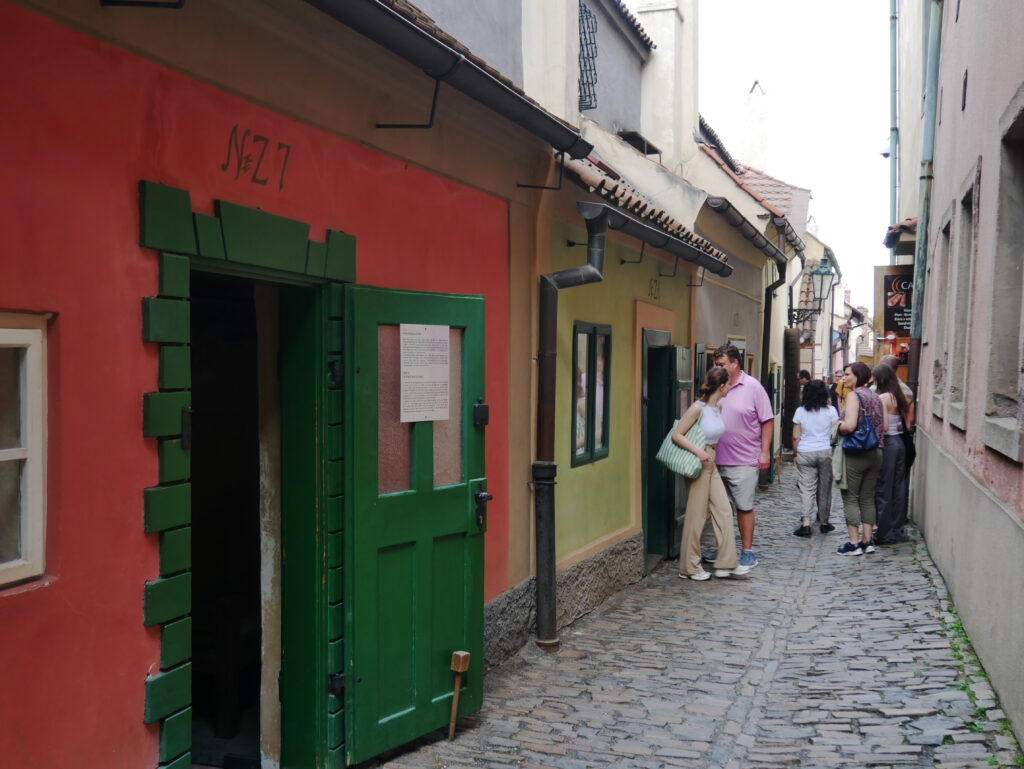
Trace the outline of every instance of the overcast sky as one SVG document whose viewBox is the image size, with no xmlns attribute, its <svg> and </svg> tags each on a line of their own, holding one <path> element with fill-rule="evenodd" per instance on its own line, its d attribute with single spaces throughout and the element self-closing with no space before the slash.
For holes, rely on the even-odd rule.
<svg viewBox="0 0 1024 769">
<path fill-rule="evenodd" d="M 699 0 L 700 110 L 737 161 L 759 166 L 757 151 L 749 151 L 750 138 L 761 143 L 765 173 L 812 191 L 810 211 L 819 238 L 834 250 L 854 305 L 873 306 L 873 265 L 889 263 L 889 251 L 881 244 L 889 223 L 889 163 L 880 154 L 889 141 L 889 2 L 877 0 L 850 3 L 837 0 Z M 747 95 L 756 80 L 766 92 L 761 102 L 766 126 L 762 137 L 751 136 Z M 642 0 L 626 0 L 634 10 Z"/>
</svg>

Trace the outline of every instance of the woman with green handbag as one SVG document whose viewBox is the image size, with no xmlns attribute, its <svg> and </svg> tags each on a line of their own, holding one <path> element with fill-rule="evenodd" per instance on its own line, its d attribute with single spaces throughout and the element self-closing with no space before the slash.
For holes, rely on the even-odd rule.
<svg viewBox="0 0 1024 769">
<path fill-rule="evenodd" d="M 696 580 L 707 580 L 711 575 L 701 567 L 700 539 L 709 513 L 712 519 L 712 527 L 718 544 L 717 557 L 714 563 L 714 576 L 729 577 L 738 566 L 732 512 L 726 490 L 715 463 L 716 444 L 725 430 L 717 403 L 729 389 L 728 372 L 722 367 L 715 366 L 708 371 L 698 399 L 687 410 L 679 421 L 672 435 L 673 443 L 696 455 L 701 462 L 701 472 L 688 484 L 688 497 L 680 548 L 680 577 Z M 707 443 L 703 448 L 691 440 L 687 434 L 698 421 Z"/>
</svg>

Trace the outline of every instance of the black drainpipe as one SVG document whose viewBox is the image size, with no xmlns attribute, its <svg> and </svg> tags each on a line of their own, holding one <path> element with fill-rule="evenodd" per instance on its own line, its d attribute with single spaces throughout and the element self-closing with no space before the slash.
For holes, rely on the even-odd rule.
<svg viewBox="0 0 1024 769">
<path fill-rule="evenodd" d="M 775 262 L 780 275 L 777 280 L 765 288 L 763 329 L 760 376 L 762 386 L 768 381 L 769 371 L 769 359 L 772 307 L 774 291 L 785 283 L 786 277 L 786 262 L 785 258 L 786 238 L 785 232 L 787 223 L 784 218 L 775 218 L 773 221 L 777 229 L 778 235 L 778 250 L 784 256 Z"/>
<path fill-rule="evenodd" d="M 557 465 L 554 459 L 554 443 L 558 302 L 558 292 L 562 289 L 599 282 L 603 279 L 603 273 L 608 215 L 601 207 L 581 203 L 577 207 L 586 222 L 588 236 L 586 265 L 542 275 L 540 279 L 537 425 L 536 460 L 532 466 L 535 499 L 536 573 L 537 646 L 546 651 L 556 651 L 560 645 L 557 635 L 556 595 L 555 518 L 554 489 Z"/>
</svg>

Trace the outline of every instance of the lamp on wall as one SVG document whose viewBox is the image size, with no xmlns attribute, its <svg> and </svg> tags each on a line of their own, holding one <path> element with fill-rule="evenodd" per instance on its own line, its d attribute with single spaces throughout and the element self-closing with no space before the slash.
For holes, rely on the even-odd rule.
<svg viewBox="0 0 1024 769">
<path fill-rule="evenodd" d="M 823 258 L 814 270 L 810 272 L 813 294 L 813 306 L 808 308 L 801 308 L 790 310 L 789 317 L 791 325 L 799 324 L 822 313 L 824 303 L 831 291 L 833 279 L 835 275 L 828 259 Z"/>
</svg>

